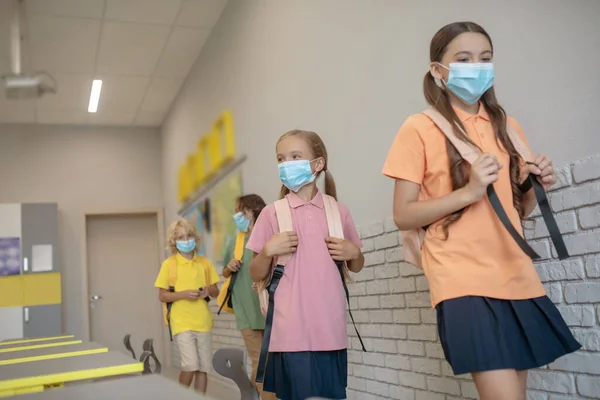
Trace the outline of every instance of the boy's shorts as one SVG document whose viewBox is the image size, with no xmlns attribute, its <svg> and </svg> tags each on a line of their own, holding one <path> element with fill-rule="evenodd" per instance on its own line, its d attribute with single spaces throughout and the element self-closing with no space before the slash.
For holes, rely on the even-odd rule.
<svg viewBox="0 0 600 400">
<path fill-rule="evenodd" d="M 212 338 L 210 332 L 185 331 L 178 334 L 174 337 L 180 356 L 181 370 L 187 372 L 193 372 L 197 371 L 210 373 L 212 362 Z"/>
</svg>

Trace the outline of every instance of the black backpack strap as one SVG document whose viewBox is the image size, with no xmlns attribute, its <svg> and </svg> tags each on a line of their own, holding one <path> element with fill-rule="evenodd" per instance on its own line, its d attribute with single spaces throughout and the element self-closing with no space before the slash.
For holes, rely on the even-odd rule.
<svg viewBox="0 0 600 400">
<path fill-rule="evenodd" d="M 268 288 L 269 298 L 268 309 L 267 313 L 264 333 L 257 370 L 256 381 L 258 383 L 263 383 L 267 365 L 269 348 L 272 329 L 274 309 L 274 295 L 284 271 L 284 266 L 277 265 L 274 270 L 271 282 Z"/>
<path fill-rule="evenodd" d="M 167 313 L 166 317 L 168 324 L 168 326 L 170 341 L 173 341 L 173 337 L 171 328 L 170 317 L 171 310 L 173 303 L 171 302 L 167 302 L 166 305 Z M 176 292 L 175 291 L 175 288 L 172 286 L 169 287 L 169 292 L 172 293 Z"/>
<path fill-rule="evenodd" d="M 513 239 L 525 254 L 526 253 L 531 259 L 536 260 L 541 258 L 535 251 L 519 233 L 511 222 L 503 207 L 492 184 L 487 187 L 487 194 L 493 209 L 497 215 L 501 222 Z"/>
<path fill-rule="evenodd" d="M 235 283 L 237 276 L 237 272 L 235 272 L 229 277 L 230 281 L 227 290 L 226 296 L 222 304 L 221 304 L 217 313 L 219 316 L 225 304 L 227 304 L 228 307 L 233 308 L 232 301 L 233 287 Z"/>
<path fill-rule="evenodd" d="M 570 257 L 563 238 L 555 219 L 550 206 L 546 192 L 542 185 L 534 174 L 530 174 L 521 186 L 521 190 L 524 194 L 533 188 L 535 196 L 552 241 L 557 252 L 558 258 L 562 260 Z"/>
<path fill-rule="evenodd" d="M 547 196 L 545 191 L 535 175 L 530 174 L 521 186 L 521 191 L 524 193 L 533 188 L 541 212 L 551 237 L 553 243 L 561 260 L 569 257 L 568 251 L 549 204 Z M 540 257 L 514 227 L 501 204 L 493 185 L 489 185 L 487 189 L 487 195 L 494 210 L 503 225 L 517 244 L 528 256 L 534 260 L 540 259 Z"/>
<path fill-rule="evenodd" d="M 343 262 L 339 261 L 335 261 L 336 265 L 338 268 L 345 293 L 348 306 L 348 311 L 350 315 L 354 328 L 359 340 L 362 347 L 362 352 L 367 352 L 364 344 L 360 334 L 356 326 L 351 309 L 349 299 L 349 291 L 345 279 L 343 271 Z"/>
</svg>

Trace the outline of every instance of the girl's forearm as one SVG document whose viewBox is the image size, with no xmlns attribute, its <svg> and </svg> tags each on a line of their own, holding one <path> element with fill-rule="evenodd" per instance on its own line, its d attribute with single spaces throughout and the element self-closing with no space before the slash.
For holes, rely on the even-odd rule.
<svg viewBox="0 0 600 400">
<path fill-rule="evenodd" d="M 447 195 L 434 199 L 419 201 L 414 201 L 403 204 L 394 204 L 394 220 L 399 229 L 405 231 L 421 228 L 427 226 L 448 216 L 474 203 L 473 195 L 467 190 L 463 188 L 454 191 Z"/>
<path fill-rule="evenodd" d="M 264 248 L 260 253 L 254 253 L 253 259 L 250 263 L 249 271 L 250 277 L 254 282 L 259 282 L 265 279 L 269 274 L 271 267 L 273 258 L 265 254 Z"/>
<path fill-rule="evenodd" d="M 354 273 L 358 273 L 359 272 L 363 269 L 364 263 L 364 255 L 360 251 L 359 257 L 355 259 L 351 260 L 350 259 L 347 263 L 348 270 Z"/>
</svg>

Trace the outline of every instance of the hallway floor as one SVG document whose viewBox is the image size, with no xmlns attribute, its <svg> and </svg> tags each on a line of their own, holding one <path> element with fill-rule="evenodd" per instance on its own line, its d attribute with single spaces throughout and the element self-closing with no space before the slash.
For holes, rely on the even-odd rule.
<svg viewBox="0 0 600 400">
<path fill-rule="evenodd" d="M 221 381 L 209 375 L 209 380 L 207 390 L 207 396 L 213 399 L 218 400 L 240 400 L 240 393 L 238 389 L 231 386 L 225 384 Z M 178 379 L 179 371 L 177 368 L 167 368 L 163 370 L 162 375 L 166 377 L 175 381 L 179 380 Z"/>
</svg>

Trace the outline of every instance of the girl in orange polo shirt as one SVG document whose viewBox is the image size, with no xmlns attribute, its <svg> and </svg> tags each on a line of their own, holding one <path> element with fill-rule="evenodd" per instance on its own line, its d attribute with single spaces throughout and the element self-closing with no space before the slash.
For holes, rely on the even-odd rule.
<svg viewBox="0 0 600 400">
<path fill-rule="evenodd" d="M 456 130 L 458 137 L 477 146 L 483 153 L 471 168 L 435 124 L 424 114 L 413 115 L 405 121 L 394 141 L 383 169 L 384 174 L 395 179 L 394 200 L 394 218 L 398 227 L 405 231 L 427 226 L 422 252 L 422 263 L 430 286 L 432 302 L 437 311 L 439 334 L 446 358 L 456 374 L 472 373 L 481 399 L 526 399 L 527 370 L 545 365 L 564 355 L 580 348 L 557 309 L 547 296 L 531 260 L 518 246 L 502 225 L 485 196 L 487 186 L 492 183 L 512 223 L 522 234 L 521 221 L 537 206 L 533 190 L 522 192 L 520 184 L 531 173 L 535 174 L 546 189 L 556 183 L 555 171 L 548 157 L 539 156 L 533 165 L 524 164 L 507 134 L 506 123 L 511 123 L 526 143 L 521 130 L 515 120 L 507 116 L 497 101 L 493 87 L 493 49 L 490 37 L 483 28 L 471 21 L 448 24 L 437 32 L 430 44 L 430 71 L 425 75 L 424 88 L 426 100 L 450 122 L 461 126 L 468 137 Z"/>
</svg>

